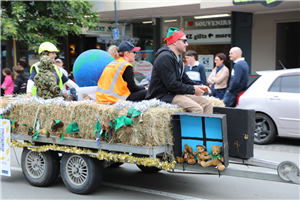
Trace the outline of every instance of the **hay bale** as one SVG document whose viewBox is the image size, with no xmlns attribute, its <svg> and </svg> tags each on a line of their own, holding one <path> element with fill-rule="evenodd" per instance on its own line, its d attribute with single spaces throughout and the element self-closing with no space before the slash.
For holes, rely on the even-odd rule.
<svg viewBox="0 0 300 200">
<path fill-rule="evenodd" d="M 14 97 L 11 95 L 5 95 L 7 96 L 0 97 L 0 109 L 3 109 L 7 107 L 9 103 L 20 98 L 21 97 Z"/>
<path fill-rule="evenodd" d="M 79 132 L 76 138 L 81 139 L 85 139 L 96 140 L 97 136 L 93 134 L 95 130 L 95 125 L 97 121 L 97 117 L 99 114 L 99 120 L 101 125 L 108 118 L 114 122 L 119 116 L 127 115 L 127 113 L 130 107 L 125 107 L 120 111 L 116 110 L 114 106 L 83 102 L 81 103 L 75 103 L 65 106 L 54 104 L 41 104 L 34 102 L 22 102 L 14 104 L 8 113 L 10 119 L 17 121 L 20 124 L 27 124 L 29 127 L 20 126 L 14 131 L 19 133 L 28 134 L 28 129 L 30 126 L 34 127 L 35 119 L 39 119 L 40 127 L 38 131 L 42 135 L 42 129 L 46 129 L 53 136 L 55 136 L 63 131 L 65 138 L 74 137 L 70 133 L 66 133 L 67 126 L 73 122 L 78 122 Z M 152 147 L 167 144 L 165 143 L 173 144 L 172 126 L 171 119 L 173 114 L 177 112 L 181 112 L 185 111 L 181 108 L 152 107 L 138 116 L 132 119 L 131 133 L 129 137 L 126 133 L 126 127 L 121 127 L 113 136 L 111 143 L 119 143 L 128 145 Z M 60 120 L 64 123 L 64 127 L 58 129 L 56 133 L 52 133 L 51 127 L 53 120 Z M 99 138 L 103 141 L 104 139 L 109 140 L 106 138 Z"/>
<path fill-rule="evenodd" d="M 34 127 L 35 120 L 36 114 L 38 107 L 40 104 L 36 102 L 20 102 L 22 103 L 17 103 L 13 104 L 11 109 L 10 110 L 7 114 L 8 116 L 11 120 L 15 120 L 19 125 L 13 132 L 16 132 L 26 134 L 28 133 L 28 130 L 30 126 Z M 25 124 L 28 126 L 23 126 L 21 125 Z"/>
</svg>

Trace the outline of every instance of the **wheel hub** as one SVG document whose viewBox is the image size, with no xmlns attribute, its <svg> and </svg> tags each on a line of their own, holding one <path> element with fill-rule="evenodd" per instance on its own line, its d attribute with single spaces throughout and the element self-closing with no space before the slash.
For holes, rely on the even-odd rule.
<svg viewBox="0 0 300 200">
<path fill-rule="evenodd" d="M 67 162 L 67 168 L 66 168 L 68 179 L 75 185 L 81 185 L 86 181 L 88 172 L 87 164 L 83 158 L 77 155 L 73 155 L 75 156 L 70 157 Z"/>
<path fill-rule="evenodd" d="M 33 152 L 29 152 L 26 157 L 26 162 L 25 166 L 28 173 L 31 177 L 35 178 L 39 178 L 43 175 L 45 171 L 45 167 L 44 158 L 40 153 L 31 151 Z"/>
</svg>

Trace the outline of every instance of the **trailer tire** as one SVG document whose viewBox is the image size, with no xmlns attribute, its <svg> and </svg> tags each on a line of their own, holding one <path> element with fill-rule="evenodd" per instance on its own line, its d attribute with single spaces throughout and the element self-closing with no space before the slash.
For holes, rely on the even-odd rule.
<svg viewBox="0 0 300 200">
<path fill-rule="evenodd" d="M 31 185 L 40 187 L 44 187 L 49 185 L 53 183 L 55 181 L 58 176 L 60 167 L 60 160 L 58 154 L 58 153 L 52 151 L 42 152 L 33 151 L 29 150 L 26 148 L 24 148 L 22 153 L 21 160 L 21 164 L 23 173 L 25 177 Z"/>
<path fill-rule="evenodd" d="M 91 157 L 84 155 L 71 154 L 65 153 L 62 157 L 61 162 L 61 166 L 60 170 L 62 179 L 67 188 L 72 192 L 78 194 L 86 194 L 91 192 L 97 189 L 101 183 L 103 171 L 103 167 L 101 161 Z"/>
<path fill-rule="evenodd" d="M 146 173 L 156 173 L 160 171 L 162 170 L 156 167 L 148 167 L 141 165 L 137 165 L 137 167 L 141 170 Z"/>
</svg>

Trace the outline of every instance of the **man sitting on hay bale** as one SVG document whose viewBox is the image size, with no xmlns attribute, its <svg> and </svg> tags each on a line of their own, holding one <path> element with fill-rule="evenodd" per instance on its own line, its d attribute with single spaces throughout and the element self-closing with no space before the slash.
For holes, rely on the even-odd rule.
<svg viewBox="0 0 300 200">
<path fill-rule="evenodd" d="M 146 99 L 156 98 L 168 103 L 176 104 L 184 109 L 189 112 L 198 113 L 205 113 L 212 114 L 213 110 L 213 105 L 209 100 L 201 97 L 205 91 L 206 92 L 211 93 L 210 89 L 204 85 L 199 86 L 197 83 L 191 80 L 184 71 L 183 63 L 179 57 L 180 54 L 186 52 L 186 46 L 188 46 L 186 35 L 184 34 L 183 29 L 181 30 L 176 28 L 170 27 L 168 33 L 166 40 L 168 46 L 160 48 L 156 54 L 156 58 L 153 67 L 151 78 L 150 86 L 148 91 L 146 95 Z"/>
</svg>

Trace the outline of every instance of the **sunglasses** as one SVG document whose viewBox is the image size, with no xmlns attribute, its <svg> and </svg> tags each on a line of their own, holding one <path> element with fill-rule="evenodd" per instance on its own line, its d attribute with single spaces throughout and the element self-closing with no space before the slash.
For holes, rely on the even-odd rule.
<svg viewBox="0 0 300 200">
<path fill-rule="evenodd" d="M 136 52 L 134 51 L 130 51 L 128 52 L 136 54 Z"/>
<path fill-rule="evenodd" d="M 183 44 L 187 44 L 187 39 L 178 39 L 181 40 L 185 43 Z"/>
</svg>

